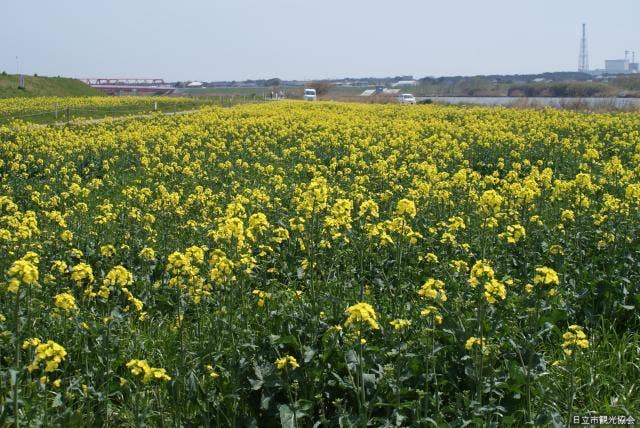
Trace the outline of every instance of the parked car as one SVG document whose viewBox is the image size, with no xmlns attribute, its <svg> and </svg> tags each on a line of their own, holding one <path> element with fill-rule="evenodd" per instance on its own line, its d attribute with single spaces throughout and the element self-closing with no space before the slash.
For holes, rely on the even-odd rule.
<svg viewBox="0 0 640 428">
<path fill-rule="evenodd" d="M 311 88 L 306 88 L 304 91 L 304 95 L 303 97 L 305 101 L 316 101 L 317 99 L 317 97 L 316 90 Z"/>
<path fill-rule="evenodd" d="M 416 100 L 413 94 L 401 94 L 398 98 L 399 103 L 404 104 L 416 104 Z"/>
</svg>

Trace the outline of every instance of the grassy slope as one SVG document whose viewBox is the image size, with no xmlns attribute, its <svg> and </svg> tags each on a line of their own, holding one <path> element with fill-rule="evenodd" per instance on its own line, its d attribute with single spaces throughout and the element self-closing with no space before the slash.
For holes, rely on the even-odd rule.
<svg viewBox="0 0 640 428">
<path fill-rule="evenodd" d="M 17 89 L 18 79 L 16 75 L 0 75 L 0 98 L 17 97 L 50 96 L 86 96 L 101 95 L 101 93 L 82 82 L 78 80 L 70 78 L 54 77 L 41 77 L 25 76 L 25 89 Z"/>
</svg>

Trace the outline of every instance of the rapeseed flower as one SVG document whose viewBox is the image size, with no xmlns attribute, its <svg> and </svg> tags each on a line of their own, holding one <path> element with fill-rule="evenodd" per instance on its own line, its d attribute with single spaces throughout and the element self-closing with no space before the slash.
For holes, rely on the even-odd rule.
<svg viewBox="0 0 640 428">
<path fill-rule="evenodd" d="M 363 202 L 360 206 L 358 213 L 358 217 L 366 220 L 370 220 L 379 217 L 379 207 L 377 203 L 370 199 Z"/>
<path fill-rule="evenodd" d="M 287 367 L 291 367 L 291 369 L 295 369 L 299 367 L 300 367 L 295 357 L 288 355 L 285 356 L 277 359 L 274 363 L 277 369 L 281 370 L 285 370 Z"/>
<path fill-rule="evenodd" d="M 415 204 L 412 200 L 406 199 L 401 199 L 397 204 L 395 214 L 399 216 L 406 216 L 412 218 L 416 216 L 417 212 Z"/>
<path fill-rule="evenodd" d="M 116 254 L 116 250 L 114 246 L 110 244 L 106 245 L 104 245 L 100 247 L 100 254 L 105 257 L 112 257 Z"/>
<path fill-rule="evenodd" d="M 138 254 L 138 256 L 147 261 L 154 261 L 155 259 L 155 252 L 153 248 L 148 247 L 144 247 Z"/>
<path fill-rule="evenodd" d="M 535 269 L 536 274 L 533 279 L 534 284 L 539 285 L 559 285 L 559 278 L 557 272 L 551 268 L 547 267 L 539 267 Z"/>
<path fill-rule="evenodd" d="M 443 302 L 447 300 L 447 296 L 445 290 L 444 291 L 445 286 L 444 282 L 440 280 L 432 278 L 428 278 L 419 290 L 418 295 L 422 297 L 434 300 L 438 300 Z"/>
<path fill-rule="evenodd" d="M 485 338 L 478 338 L 474 336 L 472 336 L 466 341 L 465 345 L 465 349 L 470 350 L 475 346 L 480 347 L 478 348 L 483 349 L 486 345 L 486 343 Z"/>
<path fill-rule="evenodd" d="M 143 383 L 146 384 L 150 382 L 155 380 L 163 382 L 170 381 L 171 377 L 166 374 L 166 370 L 163 368 L 156 368 L 152 367 L 148 364 L 146 360 L 131 359 L 126 365 L 134 376 L 140 377 Z"/>
<path fill-rule="evenodd" d="M 563 351 L 567 356 L 571 356 L 574 350 L 579 349 L 585 349 L 589 347 L 589 342 L 587 337 L 582 327 L 577 325 L 570 325 L 568 329 L 563 335 L 564 342 L 562 344 Z"/>
<path fill-rule="evenodd" d="M 526 229 L 521 225 L 518 224 L 514 225 L 507 226 L 507 231 L 499 235 L 500 238 L 506 240 L 510 244 L 515 244 L 526 237 Z"/>
<path fill-rule="evenodd" d="M 124 287 L 131 284 L 133 281 L 133 277 L 131 273 L 127 269 L 121 265 L 118 265 L 111 269 L 107 274 L 104 279 L 104 283 L 107 287 L 112 286 L 117 286 Z"/>
<path fill-rule="evenodd" d="M 348 307 L 345 312 L 347 314 L 347 318 L 344 324 L 346 327 L 351 325 L 355 323 L 360 323 L 367 324 L 371 329 L 376 330 L 380 328 L 377 319 L 377 315 L 375 311 L 371 305 L 367 303 L 361 302 Z"/>
<path fill-rule="evenodd" d="M 494 279 L 495 273 L 488 260 L 478 260 L 471 269 L 470 276 L 468 280 L 469 284 L 474 288 L 479 285 L 481 281 L 485 280 L 489 280 Z"/>
<path fill-rule="evenodd" d="M 485 282 L 483 296 L 488 303 L 493 304 L 497 303 L 497 299 L 504 300 L 506 297 L 506 289 L 505 284 L 493 278 Z"/>
<path fill-rule="evenodd" d="M 258 307 L 263 307 L 265 304 L 266 300 L 270 299 L 272 297 L 271 293 L 266 292 L 258 289 L 254 289 L 252 293 L 252 294 L 258 298 L 257 303 Z"/>
<path fill-rule="evenodd" d="M 69 312 L 77 311 L 78 309 L 75 298 L 74 296 L 68 293 L 61 293 L 54 296 L 54 305 L 58 308 L 63 310 Z"/>
<path fill-rule="evenodd" d="M 90 284 L 94 282 L 94 277 L 92 267 L 85 263 L 79 263 L 71 268 L 71 273 L 70 278 L 78 285 L 82 285 L 83 282 Z"/>
<path fill-rule="evenodd" d="M 37 266 L 31 262 L 23 259 L 14 261 L 10 268 L 8 269 L 7 273 L 13 280 L 26 285 L 32 285 L 37 283 L 39 276 L 39 272 Z"/>
<path fill-rule="evenodd" d="M 411 325 L 411 321 L 406 319 L 395 319 L 391 321 L 390 320 L 389 324 L 394 327 L 395 330 L 400 330 L 405 328 Z"/>
<path fill-rule="evenodd" d="M 64 347 L 51 340 L 44 342 L 37 338 L 33 338 L 24 341 L 22 348 L 27 349 L 31 347 L 35 347 L 35 352 L 34 359 L 27 368 L 30 373 L 39 368 L 41 364 L 44 364 L 44 373 L 50 373 L 55 371 L 66 357 L 67 353 Z"/>
</svg>

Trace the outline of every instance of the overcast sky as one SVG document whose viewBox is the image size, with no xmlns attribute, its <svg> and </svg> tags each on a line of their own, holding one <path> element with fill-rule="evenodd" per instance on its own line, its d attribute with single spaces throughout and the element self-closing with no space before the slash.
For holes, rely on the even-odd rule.
<svg viewBox="0 0 640 428">
<path fill-rule="evenodd" d="M 577 66 L 581 23 L 586 21 L 591 68 L 604 68 L 604 59 L 624 57 L 624 50 L 635 50 L 640 60 L 640 0 L 385 0 L 181 0 L 4 0 L 0 13 L 0 70 L 15 72 L 17 55 L 22 73 L 76 77 L 157 77 L 169 80 L 238 80 L 276 77 L 292 79 L 411 75 L 416 77 L 450 75 L 502 74 L 576 70 Z"/>
</svg>

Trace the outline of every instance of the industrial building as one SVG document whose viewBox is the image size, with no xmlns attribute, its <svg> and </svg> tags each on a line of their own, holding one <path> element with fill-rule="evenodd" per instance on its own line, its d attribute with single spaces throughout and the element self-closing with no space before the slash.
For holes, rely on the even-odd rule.
<svg viewBox="0 0 640 428">
<path fill-rule="evenodd" d="M 628 73 L 629 69 L 630 63 L 628 59 L 613 59 L 611 60 L 605 60 L 605 72 L 609 74 L 619 74 Z"/>
<path fill-rule="evenodd" d="M 610 74 L 620 74 L 637 73 L 639 70 L 639 64 L 635 60 L 635 52 L 625 51 L 625 59 L 617 59 L 605 60 L 605 73 Z M 627 54 L 631 53 L 631 59 L 630 61 Z"/>
</svg>

